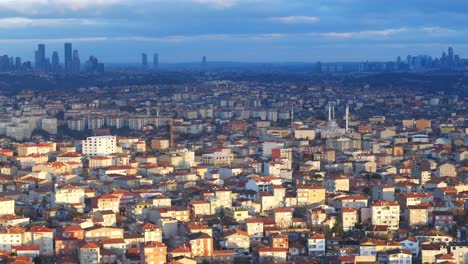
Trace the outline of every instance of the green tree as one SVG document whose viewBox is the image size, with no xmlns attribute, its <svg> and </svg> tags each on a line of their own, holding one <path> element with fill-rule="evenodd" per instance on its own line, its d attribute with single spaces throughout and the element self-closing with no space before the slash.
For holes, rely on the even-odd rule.
<svg viewBox="0 0 468 264">
<path fill-rule="evenodd" d="M 371 180 L 372 175 L 368 173 L 366 174 L 365 174 L 364 178 L 369 181 Z"/>
<path fill-rule="evenodd" d="M 34 258 L 33 261 L 35 264 L 42 264 L 42 259 L 38 256 Z"/>
<path fill-rule="evenodd" d="M 344 234 L 344 232 L 343 227 L 341 223 L 337 221 L 336 223 L 335 221 L 335 224 L 332 229 L 332 232 L 335 233 L 336 236 L 343 236 Z"/>
<path fill-rule="evenodd" d="M 366 188 L 363 188 L 362 192 L 365 194 L 370 195 L 371 191 L 368 187 L 364 187 Z"/>
<path fill-rule="evenodd" d="M 457 224 L 453 224 L 450 229 L 450 235 L 454 237 L 458 237 L 457 236 L 458 227 Z"/>
<path fill-rule="evenodd" d="M 222 220 L 224 218 L 226 214 L 225 209 L 224 207 L 221 207 L 219 212 L 219 216 Z"/>
</svg>

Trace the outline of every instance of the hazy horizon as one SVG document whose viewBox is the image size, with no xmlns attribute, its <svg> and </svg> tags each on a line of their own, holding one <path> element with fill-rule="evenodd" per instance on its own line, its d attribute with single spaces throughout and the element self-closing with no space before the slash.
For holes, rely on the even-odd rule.
<svg viewBox="0 0 468 264">
<path fill-rule="evenodd" d="M 201 61 L 201 56 L 207 56 L 208 61 L 227 61 L 253 63 L 270 62 L 316 62 L 393 61 L 399 56 L 426 54 L 437 58 L 450 46 L 462 57 L 468 57 L 468 31 L 464 26 L 468 21 L 468 1 L 412 1 L 396 0 L 384 5 L 372 0 L 326 0 L 311 1 L 263 0 L 103 0 L 96 1 L 88 0 L 23 0 L 19 2 L 0 0 L 0 27 L 2 34 L 0 41 L 0 53 L 22 57 L 23 61 L 34 60 L 34 51 L 39 43 L 46 43 L 46 56 L 50 57 L 53 51 L 58 51 L 61 63 L 63 63 L 63 43 L 73 42 L 73 49 L 79 50 L 83 62 L 92 54 L 104 63 L 139 63 L 141 53 L 146 52 L 151 63 L 153 53 L 158 53 L 161 63 L 180 63 Z"/>
</svg>

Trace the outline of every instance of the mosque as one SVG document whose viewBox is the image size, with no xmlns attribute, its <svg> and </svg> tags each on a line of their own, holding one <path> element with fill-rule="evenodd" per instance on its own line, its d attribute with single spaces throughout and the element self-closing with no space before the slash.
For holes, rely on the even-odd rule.
<svg viewBox="0 0 468 264">
<path fill-rule="evenodd" d="M 324 125 L 317 126 L 316 133 L 320 135 L 320 138 L 325 139 L 343 137 L 341 136 L 345 135 L 348 130 L 349 112 L 349 108 L 347 105 L 346 110 L 346 128 L 340 128 L 337 123 L 335 119 L 334 107 L 335 106 L 330 103 L 328 105 L 328 122 Z"/>
</svg>

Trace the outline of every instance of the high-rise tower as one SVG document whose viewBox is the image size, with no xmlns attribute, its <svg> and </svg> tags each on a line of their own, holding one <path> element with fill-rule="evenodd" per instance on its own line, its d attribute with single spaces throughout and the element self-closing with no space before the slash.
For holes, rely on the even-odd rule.
<svg viewBox="0 0 468 264">
<path fill-rule="evenodd" d="M 59 68 L 59 56 L 57 51 L 54 51 L 52 55 L 52 70 L 53 72 L 57 72 Z"/>
<path fill-rule="evenodd" d="M 207 60 L 206 56 L 203 56 L 202 59 L 202 67 L 206 67 L 207 61 Z"/>
<path fill-rule="evenodd" d="M 141 64 L 143 68 L 147 68 L 148 62 L 147 55 L 146 53 L 142 53 L 141 56 Z"/>
<path fill-rule="evenodd" d="M 157 69 L 159 66 L 159 57 L 158 53 L 155 53 L 153 56 L 153 68 Z"/>
<path fill-rule="evenodd" d="M 449 66 L 452 66 L 454 63 L 454 52 L 452 47 L 448 47 L 448 60 Z"/>
<path fill-rule="evenodd" d="M 79 56 L 78 50 L 74 50 L 73 52 L 72 69 L 73 72 L 80 72 L 80 68 L 81 64 Z"/>
<path fill-rule="evenodd" d="M 45 44 L 38 44 L 38 47 L 36 60 L 37 69 L 41 71 L 45 71 L 46 62 L 45 51 Z"/>
<path fill-rule="evenodd" d="M 64 64 L 65 72 L 71 72 L 72 70 L 73 65 L 72 48 L 72 44 L 70 43 L 65 43 L 64 46 Z"/>
</svg>

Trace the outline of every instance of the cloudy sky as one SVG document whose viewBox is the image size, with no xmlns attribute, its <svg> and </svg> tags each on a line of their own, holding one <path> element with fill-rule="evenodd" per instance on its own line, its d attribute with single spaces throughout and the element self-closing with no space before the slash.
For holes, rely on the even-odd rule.
<svg viewBox="0 0 468 264">
<path fill-rule="evenodd" d="M 399 56 L 426 54 L 438 56 L 449 46 L 454 46 L 455 53 L 468 58 L 468 1 L 463 0 L 242 0 L 0 0 L 0 53 L 32 59 L 37 43 L 45 43 L 48 57 L 55 49 L 63 60 L 63 42 L 70 41 L 80 52 L 82 60 L 90 55 L 95 55 L 105 62 L 139 62 L 141 52 L 147 52 L 150 58 L 154 52 L 159 52 L 161 62 L 182 62 L 199 61 L 204 54 L 212 61 L 283 62 L 392 60 Z"/>
</svg>

